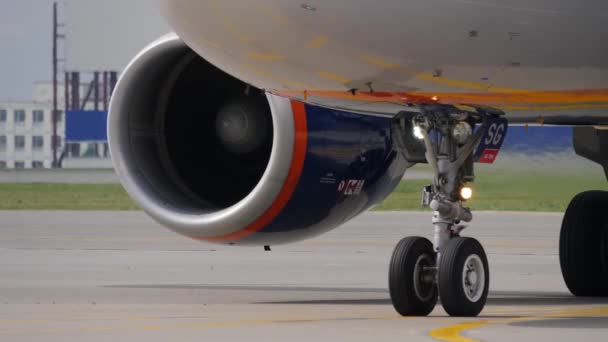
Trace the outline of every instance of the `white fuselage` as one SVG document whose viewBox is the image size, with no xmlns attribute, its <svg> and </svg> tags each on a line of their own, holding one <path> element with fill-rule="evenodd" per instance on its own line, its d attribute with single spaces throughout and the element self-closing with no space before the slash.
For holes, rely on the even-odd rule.
<svg viewBox="0 0 608 342">
<path fill-rule="evenodd" d="M 407 103 L 431 103 L 485 105 L 503 109 L 510 118 L 526 122 L 555 118 L 554 123 L 570 122 L 572 118 L 597 118 L 597 123 L 603 123 L 608 115 L 608 3 L 604 0 L 337 0 L 329 1 L 271 0 L 240 1 L 234 0 L 163 0 L 163 11 L 176 33 L 201 56 L 230 74 L 250 84 L 281 95 L 300 98 L 312 103 L 378 113 L 396 113 Z"/>
</svg>

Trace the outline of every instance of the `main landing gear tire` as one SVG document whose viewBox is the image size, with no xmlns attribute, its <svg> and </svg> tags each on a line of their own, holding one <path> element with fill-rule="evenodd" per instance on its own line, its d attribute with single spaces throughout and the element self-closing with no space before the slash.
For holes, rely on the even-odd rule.
<svg viewBox="0 0 608 342">
<path fill-rule="evenodd" d="M 432 243 L 427 239 L 420 237 L 410 237 L 402 239 L 395 249 L 390 263 L 389 276 L 389 285 L 390 293 L 393 305 L 397 312 L 404 316 L 426 316 L 430 314 L 436 305 L 438 296 L 433 274 L 432 270 L 435 265 L 435 255 Z"/>
<path fill-rule="evenodd" d="M 438 276 L 438 287 L 442 305 L 446 312 L 451 316 L 475 317 L 484 309 L 488 294 L 490 277 L 488 263 L 484 249 L 478 241 L 472 238 L 457 237 L 452 239 L 445 245 L 439 261 Z"/>
<path fill-rule="evenodd" d="M 598 191 L 588 191 L 574 197 L 567 210 L 564 217 L 561 230 L 559 251 L 560 255 L 560 264 L 563 277 L 568 288 L 573 295 L 591 297 L 608 296 L 608 214 L 607 210 L 608 200 L 608 192 Z"/>
</svg>

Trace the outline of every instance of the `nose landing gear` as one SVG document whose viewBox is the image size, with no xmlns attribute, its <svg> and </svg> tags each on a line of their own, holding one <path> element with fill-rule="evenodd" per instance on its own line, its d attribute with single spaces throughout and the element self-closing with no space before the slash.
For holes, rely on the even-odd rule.
<svg viewBox="0 0 608 342">
<path fill-rule="evenodd" d="M 486 254 L 480 243 L 476 239 L 460 237 L 460 233 L 465 227 L 461 222 L 470 222 L 473 218 L 471 210 L 463 206 L 470 195 L 470 191 L 463 191 L 467 184 L 474 181 L 473 154 L 482 138 L 486 138 L 490 125 L 494 125 L 490 143 L 493 139 L 502 140 L 503 136 L 496 138 L 496 126 L 493 114 L 435 110 L 411 116 L 415 136 L 424 140 L 426 161 L 431 165 L 434 175 L 433 185 L 425 188 L 423 194 L 423 205 L 430 207 L 434 211 L 432 222 L 435 228 L 434 243 L 424 238 L 418 237 L 404 239 L 396 246 L 391 262 L 389 273 L 389 284 L 392 301 L 395 308 L 402 316 L 422 316 L 430 314 L 436 304 L 438 295 L 446 312 L 452 316 L 476 316 L 483 310 L 488 294 L 490 274 Z M 481 122 L 481 126 L 474 134 L 472 127 Z"/>
</svg>

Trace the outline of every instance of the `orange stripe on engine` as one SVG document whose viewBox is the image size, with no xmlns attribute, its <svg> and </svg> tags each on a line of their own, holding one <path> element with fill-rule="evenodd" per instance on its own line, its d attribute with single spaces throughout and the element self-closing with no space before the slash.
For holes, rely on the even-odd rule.
<svg viewBox="0 0 608 342">
<path fill-rule="evenodd" d="M 241 230 L 222 236 L 207 238 L 201 238 L 201 240 L 212 242 L 222 242 L 235 241 L 241 239 L 261 230 L 273 221 L 277 217 L 287 204 L 291 198 L 299 182 L 302 171 L 307 150 L 307 125 L 306 112 L 304 103 L 297 101 L 291 101 L 295 128 L 293 157 L 288 175 L 282 188 L 277 197 L 269 209 L 260 217 L 246 227 Z"/>
</svg>

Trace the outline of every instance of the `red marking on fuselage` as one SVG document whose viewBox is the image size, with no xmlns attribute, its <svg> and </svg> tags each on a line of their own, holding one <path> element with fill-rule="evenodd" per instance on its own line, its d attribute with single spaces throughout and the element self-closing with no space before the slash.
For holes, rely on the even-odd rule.
<svg viewBox="0 0 608 342">
<path fill-rule="evenodd" d="M 498 149 L 486 149 L 482 154 L 478 162 L 481 163 L 489 164 L 493 164 L 494 162 L 497 158 L 499 151 Z"/>
</svg>

